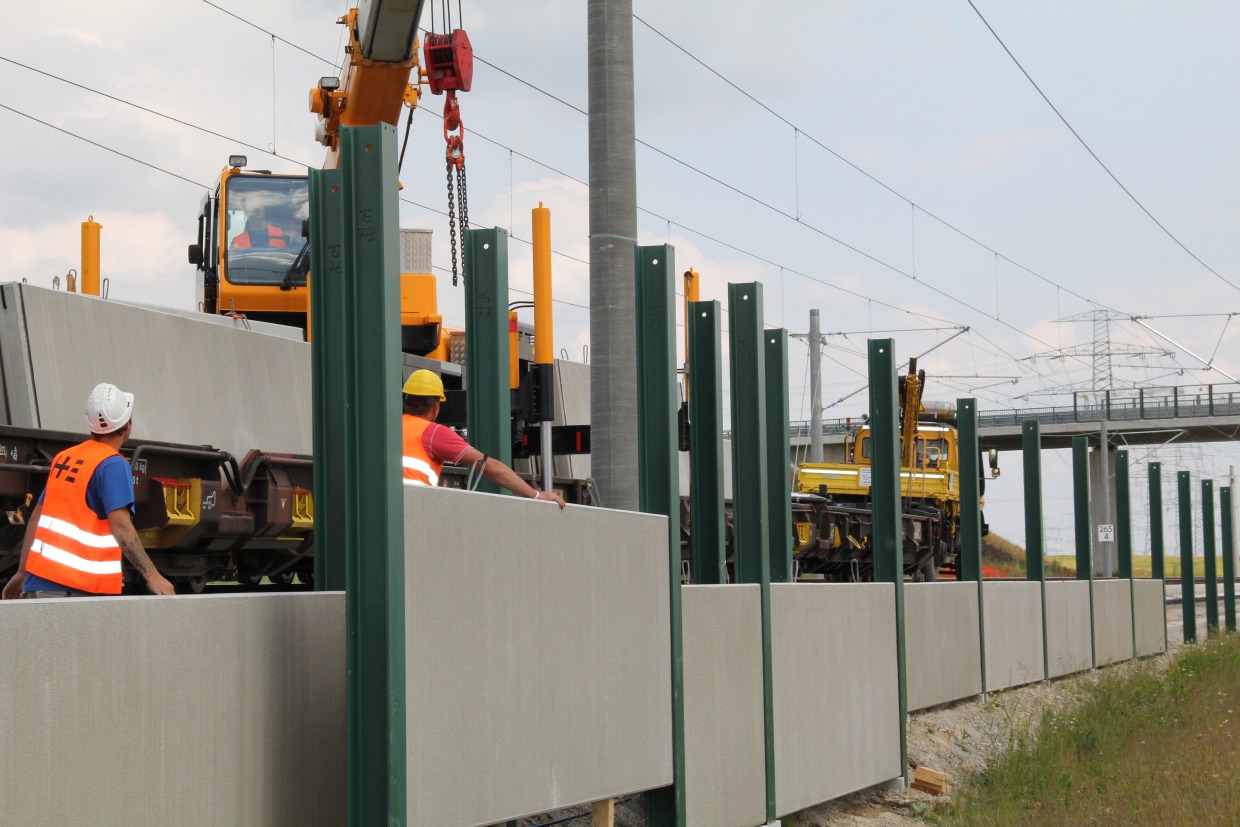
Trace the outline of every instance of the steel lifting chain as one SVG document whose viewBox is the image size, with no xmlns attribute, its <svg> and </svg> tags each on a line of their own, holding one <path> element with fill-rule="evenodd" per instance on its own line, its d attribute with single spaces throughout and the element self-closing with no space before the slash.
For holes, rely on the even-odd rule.
<svg viewBox="0 0 1240 827">
<path fill-rule="evenodd" d="M 446 164 L 449 231 L 452 267 L 452 283 L 454 287 L 458 285 L 457 225 L 456 216 L 456 205 L 453 181 L 453 163 L 450 157 Z M 464 210 L 464 201 L 462 205 Z"/>
<path fill-rule="evenodd" d="M 459 203 L 460 220 L 462 239 L 464 236 L 465 231 L 469 229 L 468 202 L 467 193 L 466 172 L 463 162 L 457 169 L 457 192 Z M 462 271 L 464 268 L 464 248 L 462 245 L 462 251 L 461 255 L 462 263 Z"/>
</svg>

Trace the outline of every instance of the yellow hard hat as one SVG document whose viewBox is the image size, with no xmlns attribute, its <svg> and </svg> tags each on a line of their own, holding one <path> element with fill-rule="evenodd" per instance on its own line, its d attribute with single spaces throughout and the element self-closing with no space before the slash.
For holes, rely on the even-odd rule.
<svg viewBox="0 0 1240 827">
<path fill-rule="evenodd" d="M 438 397 L 439 401 L 446 401 L 442 380 L 438 375 L 428 369 L 421 369 L 412 373 L 403 386 L 403 394 L 426 397 Z"/>
</svg>

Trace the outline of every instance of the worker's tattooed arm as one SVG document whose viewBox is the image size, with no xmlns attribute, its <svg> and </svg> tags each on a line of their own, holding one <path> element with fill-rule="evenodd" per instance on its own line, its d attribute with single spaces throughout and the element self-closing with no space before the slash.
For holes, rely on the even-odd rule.
<svg viewBox="0 0 1240 827">
<path fill-rule="evenodd" d="M 125 559 L 139 572 L 153 593 L 164 595 L 175 594 L 175 589 L 171 583 L 159 573 L 143 546 L 136 530 L 133 526 L 128 509 L 124 507 L 108 514 L 112 534 L 120 546 Z"/>
</svg>

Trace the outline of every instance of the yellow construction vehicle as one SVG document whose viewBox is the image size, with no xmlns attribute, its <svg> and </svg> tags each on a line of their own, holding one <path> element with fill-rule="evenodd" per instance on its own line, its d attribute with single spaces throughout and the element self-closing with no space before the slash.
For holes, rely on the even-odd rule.
<svg viewBox="0 0 1240 827">
<path fill-rule="evenodd" d="M 213 192 L 203 198 L 198 218 L 197 241 L 188 249 L 189 262 L 197 267 L 198 306 L 203 312 L 233 315 L 302 328 L 309 340 L 309 196 L 307 175 L 274 174 L 265 170 L 247 170 L 246 156 L 231 156 Z M 339 77 L 325 77 L 310 93 L 310 108 L 318 117 L 316 137 L 327 149 L 324 168 L 337 166 L 340 125 L 396 124 L 403 109 L 417 107 L 423 81 L 436 93 L 447 92 L 449 103 L 444 116 L 449 164 L 463 172 L 459 113 L 454 92 L 469 90 L 472 74 L 472 53 L 464 31 L 426 37 L 426 72 L 421 66 L 417 33 L 423 2 L 411 5 L 374 3 L 350 10 L 339 22 L 349 31 L 348 61 Z M 401 273 L 402 348 L 404 352 L 447 361 L 451 345 L 437 310 L 437 286 L 425 255 L 425 272 Z"/>
<path fill-rule="evenodd" d="M 901 492 L 903 507 L 904 570 L 915 580 L 935 580 L 944 568 L 955 570 L 960 545 L 960 466 L 954 406 L 922 404 L 925 376 L 913 359 L 899 383 Z M 805 463 L 798 466 L 793 496 L 794 557 L 801 577 L 840 580 L 872 580 L 871 440 L 868 425 L 852 427 L 845 440 L 845 461 L 841 463 Z M 998 477 L 997 453 L 990 452 L 991 475 Z M 983 483 L 986 475 L 978 468 Z"/>
</svg>

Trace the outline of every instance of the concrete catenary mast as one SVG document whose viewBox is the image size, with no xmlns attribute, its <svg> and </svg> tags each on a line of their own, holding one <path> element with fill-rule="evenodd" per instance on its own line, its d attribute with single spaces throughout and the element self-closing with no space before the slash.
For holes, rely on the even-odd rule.
<svg viewBox="0 0 1240 827">
<path fill-rule="evenodd" d="M 605 507 L 632 510 L 638 509 L 635 302 L 636 198 L 632 0 L 588 0 L 588 87 L 589 115 L 590 253 L 591 472 Z"/>
</svg>

